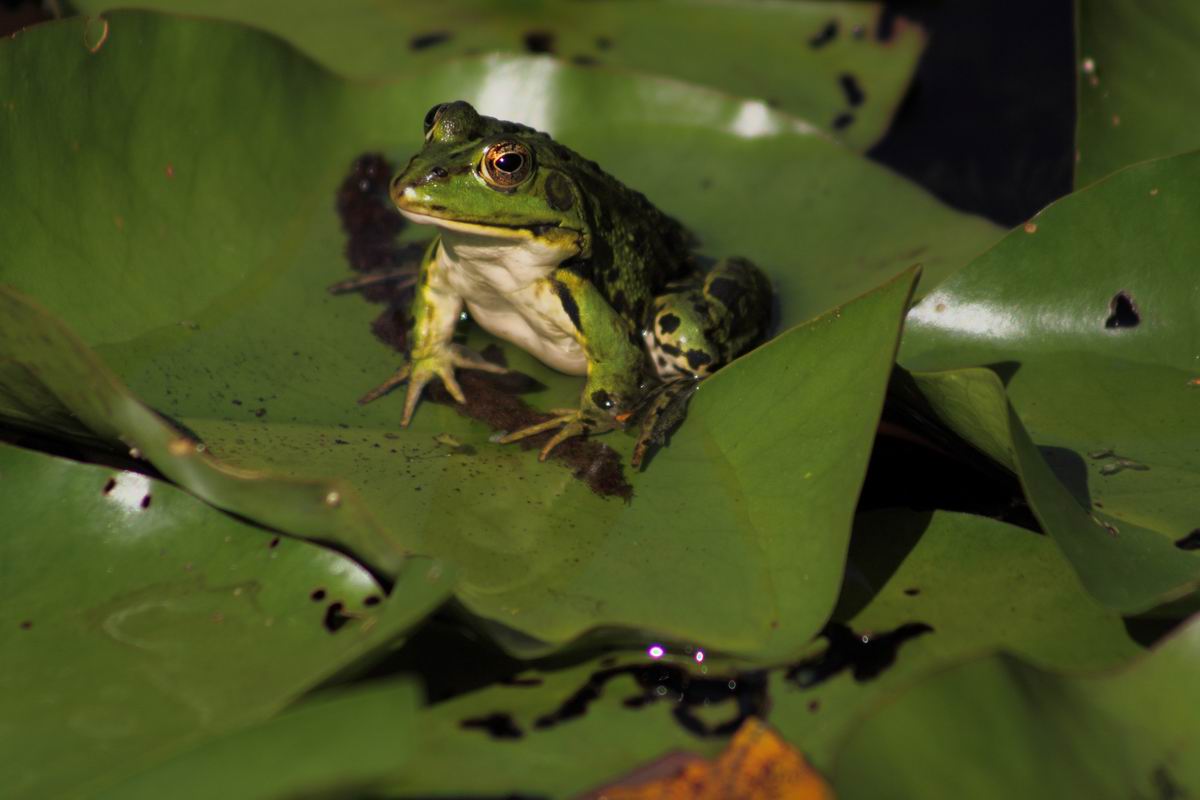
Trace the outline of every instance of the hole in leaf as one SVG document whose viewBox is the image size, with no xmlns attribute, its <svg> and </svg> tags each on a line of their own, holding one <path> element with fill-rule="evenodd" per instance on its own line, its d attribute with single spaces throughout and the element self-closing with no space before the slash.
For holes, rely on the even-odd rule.
<svg viewBox="0 0 1200 800">
<path fill-rule="evenodd" d="M 517 725 L 510 714 L 498 712 L 482 717 L 463 719 L 460 723 L 460 727 L 467 729 L 481 729 L 487 732 L 492 738 L 503 739 L 517 739 L 522 737 L 523 733 Z"/>
<path fill-rule="evenodd" d="M 811 48 L 818 49 L 830 43 L 836 38 L 838 31 L 838 21 L 835 19 L 828 22 L 816 35 L 809 39 L 808 43 Z"/>
<path fill-rule="evenodd" d="M 116 486 L 116 478 L 109 478 L 104 486 L 102 490 L 102 494 L 106 495 L 110 493 Z"/>
<path fill-rule="evenodd" d="M 327 609 L 323 622 L 324 627 L 331 633 L 335 633 L 343 627 L 353 618 L 344 613 L 344 604 L 339 601 L 330 604 Z"/>
<path fill-rule="evenodd" d="M 1181 550 L 1190 551 L 1196 551 L 1200 550 L 1200 527 L 1192 531 L 1187 535 L 1179 539 L 1175 542 L 1175 546 Z"/>
<path fill-rule="evenodd" d="M 839 83 L 847 99 L 848 104 L 853 107 L 857 107 L 861 105 L 865 99 L 865 95 L 855 76 L 850 73 L 844 73 L 839 76 Z"/>
<path fill-rule="evenodd" d="M 147 494 L 142 497 L 140 504 L 140 508 L 144 510 L 149 508 L 151 504 L 151 495 Z"/>
<path fill-rule="evenodd" d="M 525 49 L 530 53 L 535 54 L 553 54 L 555 51 L 555 37 L 553 33 L 545 31 L 529 31 L 524 35 L 523 40 Z"/>
<path fill-rule="evenodd" d="M 1105 322 L 1106 329 L 1129 328 L 1136 327 L 1140 322 L 1140 313 L 1129 294 L 1123 291 L 1116 294 L 1110 302 L 1110 315 Z"/>
<path fill-rule="evenodd" d="M 410 39 L 409 46 L 411 50 L 421 50 L 447 42 L 452 38 L 452 34 L 446 31 L 436 31 L 414 36 Z"/>
<path fill-rule="evenodd" d="M 878 634 L 858 634 L 842 623 L 831 623 L 821 632 L 830 644 L 824 652 L 795 664 L 786 672 L 786 679 L 804 689 L 821 683 L 845 670 L 850 669 L 856 682 L 864 682 L 875 678 L 894 663 L 900 646 L 907 641 L 933 631 L 932 627 L 925 623 L 914 622 L 904 624 L 889 632 Z"/>
<path fill-rule="evenodd" d="M 904 594 L 908 596 L 915 596 L 920 594 L 920 589 L 916 587 L 911 587 L 904 590 Z"/>
</svg>

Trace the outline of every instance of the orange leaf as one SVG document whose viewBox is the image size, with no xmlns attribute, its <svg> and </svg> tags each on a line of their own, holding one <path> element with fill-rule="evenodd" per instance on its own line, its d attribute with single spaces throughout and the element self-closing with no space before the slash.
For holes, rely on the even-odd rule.
<svg viewBox="0 0 1200 800">
<path fill-rule="evenodd" d="M 809 766 L 801 754 L 778 736 L 771 728 L 752 716 L 744 722 L 721 755 L 713 762 L 685 754 L 673 754 L 636 771 L 617 783 L 588 794 L 585 800 L 833 800 L 833 793 L 818 773 Z"/>
</svg>

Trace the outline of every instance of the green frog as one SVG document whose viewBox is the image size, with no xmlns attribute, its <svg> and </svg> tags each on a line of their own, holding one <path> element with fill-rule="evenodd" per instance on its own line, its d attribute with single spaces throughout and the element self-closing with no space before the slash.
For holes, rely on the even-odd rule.
<svg viewBox="0 0 1200 800">
<path fill-rule="evenodd" d="M 409 383 L 400 425 L 408 426 L 424 387 L 436 377 L 459 403 L 466 401 L 455 376 L 456 369 L 506 371 L 452 340 L 464 308 L 483 329 L 515 344 L 556 370 L 585 377 L 579 408 L 554 410 L 552 419 L 496 438 L 507 443 L 553 430 L 540 452 L 542 461 L 567 438 L 625 427 L 636 414 L 643 414 L 643 439 L 635 453 L 635 466 L 644 453 L 644 443 L 679 386 L 691 386 L 760 342 L 766 335 L 773 301 L 767 277 L 745 258 L 726 258 L 705 271 L 694 251 L 695 240 L 682 225 L 590 161 L 544 134 L 523 125 L 483 116 L 465 101 L 436 104 L 424 118 L 424 146 L 390 182 L 390 197 L 406 219 L 438 229 L 419 266 L 411 311 L 410 360 L 392 378 L 360 400 L 367 403 L 403 382 Z"/>
</svg>

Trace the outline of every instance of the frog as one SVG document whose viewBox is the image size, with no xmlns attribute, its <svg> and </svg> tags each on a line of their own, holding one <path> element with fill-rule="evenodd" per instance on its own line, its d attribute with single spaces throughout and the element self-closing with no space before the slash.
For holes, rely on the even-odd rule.
<svg viewBox="0 0 1200 800">
<path fill-rule="evenodd" d="M 415 272 L 407 361 L 386 381 L 359 400 L 365 404 L 407 382 L 400 426 L 408 428 L 425 387 L 436 378 L 459 404 L 467 401 L 456 377 L 456 370 L 508 371 L 454 340 L 458 322 L 467 316 L 486 331 L 521 348 L 552 369 L 584 378 L 578 407 L 551 410 L 549 420 L 494 437 L 505 444 L 552 431 L 537 457 L 543 461 L 566 439 L 626 428 L 636 415 L 643 414 L 642 437 L 633 461 L 640 462 L 659 415 L 681 394 L 766 339 L 774 296 L 768 277 L 748 259 L 737 257 L 705 262 L 698 254 L 698 240 L 684 225 L 580 154 L 530 126 L 482 115 L 466 100 L 435 104 L 423 118 L 423 146 L 389 182 L 389 196 L 397 211 L 410 221 L 436 230 Z"/>
</svg>

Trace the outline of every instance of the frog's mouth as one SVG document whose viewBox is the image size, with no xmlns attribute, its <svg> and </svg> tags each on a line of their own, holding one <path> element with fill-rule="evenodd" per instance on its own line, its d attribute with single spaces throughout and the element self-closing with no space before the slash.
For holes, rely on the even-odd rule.
<svg viewBox="0 0 1200 800">
<path fill-rule="evenodd" d="M 401 214 L 414 223 L 424 225 L 431 225 L 450 230 L 495 238 L 518 239 L 544 239 L 555 231 L 564 230 L 556 222 L 537 223 L 526 225 L 506 225 L 490 222 L 486 224 L 419 213 L 399 208 Z"/>
</svg>

